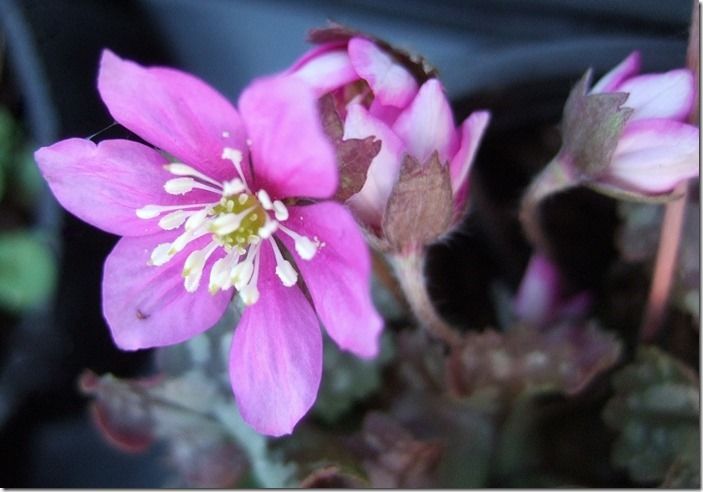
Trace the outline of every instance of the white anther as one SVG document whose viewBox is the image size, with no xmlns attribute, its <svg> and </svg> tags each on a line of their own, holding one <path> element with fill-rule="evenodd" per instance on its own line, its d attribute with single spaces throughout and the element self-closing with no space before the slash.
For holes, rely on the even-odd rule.
<svg viewBox="0 0 703 492">
<path fill-rule="evenodd" d="M 278 226 L 278 221 L 272 220 L 267 217 L 267 221 L 264 224 L 257 232 L 258 236 L 263 239 L 267 239 L 271 237 L 273 233 L 277 230 Z"/>
<path fill-rule="evenodd" d="M 246 259 L 238 264 L 232 269 L 230 274 L 231 282 L 237 290 L 240 290 L 248 283 L 252 276 L 253 272 L 253 263 L 251 260 L 251 252 Z"/>
<path fill-rule="evenodd" d="M 284 286 L 290 287 L 296 284 L 298 278 L 298 274 L 290 263 L 284 259 L 280 250 L 276 242 L 272 238 L 269 242 L 274 253 L 276 264 L 276 273 Z"/>
<path fill-rule="evenodd" d="M 224 159 L 230 160 L 235 166 L 241 164 L 243 156 L 241 151 L 226 146 L 223 150 L 221 157 Z"/>
<path fill-rule="evenodd" d="M 173 255 L 169 252 L 172 246 L 171 243 L 160 243 L 152 252 L 148 264 L 152 266 L 160 266 L 166 263 L 171 259 Z"/>
<path fill-rule="evenodd" d="M 289 218 L 289 214 L 288 210 L 284 204 L 279 200 L 275 200 L 272 204 L 275 216 L 278 221 L 284 221 Z"/>
<path fill-rule="evenodd" d="M 257 192 L 257 196 L 259 201 L 264 209 L 267 210 L 271 210 L 273 209 L 273 205 L 269 195 L 268 194 L 264 189 L 262 189 Z"/>
<path fill-rule="evenodd" d="M 151 219 L 157 217 L 162 211 L 162 207 L 155 205 L 147 205 L 135 211 L 138 218 L 143 219 Z"/>
<path fill-rule="evenodd" d="M 218 246 L 217 242 L 213 241 L 206 246 L 205 248 L 191 252 L 184 263 L 183 275 L 185 278 L 184 284 L 186 291 L 193 293 L 197 290 L 200 282 L 205 264 L 207 260 Z"/>
<path fill-rule="evenodd" d="M 223 214 L 221 215 L 211 222 L 211 231 L 219 235 L 225 235 L 235 231 L 240 227 L 243 218 L 248 214 L 250 209 L 249 209 L 237 214 L 231 213 Z"/>
<path fill-rule="evenodd" d="M 223 190 L 223 195 L 228 197 L 240 193 L 246 189 L 246 188 L 242 180 L 237 178 L 231 180 L 224 183 Z"/>
<path fill-rule="evenodd" d="M 167 181 L 164 185 L 164 189 L 167 193 L 175 195 L 182 195 L 192 191 L 196 183 L 195 179 L 188 177 L 182 178 L 174 178 Z"/>
<path fill-rule="evenodd" d="M 193 214 L 189 217 L 185 223 L 185 230 L 188 231 L 194 230 L 202 225 L 205 221 L 207 217 L 209 212 L 209 208 L 205 208 Z"/>
<path fill-rule="evenodd" d="M 227 291 L 232 285 L 230 273 L 240 255 L 238 251 L 235 249 L 231 251 L 223 258 L 218 259 L 213 265 L 210 273 L 209 288 L 209 292 L 214 295 L 216 293 L 220 290 Z"/>
<path fill-rule="evenodd" d="M 182 163 L 175 162 L 163 166 L 165 169 L 172 174 L 179 176 L 195 177 L 211 184 L 221 189 L 221 183 L 208 176 L 197 170 L 192 167 Z"/>
<path fill-rule="evenodd" d="M 315 255 L 319 246 L 307 237 L 303 236 L 280 224 L 279 223 L 279 228 L 293 239 L 296 251 L 303 260 L 311 260 Z"/>
<path fill-rule="evenodd" d="M 166 215 L 160 219 L 158 223 L 159 227 L 165 230 L 172 230 L 177 228 L 181 226 L 192 213 L 181 210 L 177 210 Z"/>
<path fill-rule="evenodd" d="M 239 204 L 242 205 L 246 203 L 249 198 L 249 196 L 245 193 L 243 193 L 239 195 L 237 199 L 238 199 Z"/>
<path fill-rule="evenodd" d="M 244 304 L 248 306 L 255 304 L 258 300 L 260 296 L 259 290 L 256 285 L 251 284 L 246 286 L 238 292 Z"/>
</svg>

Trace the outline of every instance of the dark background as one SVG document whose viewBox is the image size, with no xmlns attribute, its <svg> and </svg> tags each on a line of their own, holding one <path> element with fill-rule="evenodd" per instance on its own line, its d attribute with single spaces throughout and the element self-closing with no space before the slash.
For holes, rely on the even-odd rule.
<svg viewBox="0 0 703 492">
<path fill-rule="evenodd" d="M 332 19 L 380 36 L 403 48 L 421 53 L 438 68 L 459 119 L 478 107 L 492 109 L 494 118 L 474 170 L 474 212 L 464 226 L 465 235 L 432 251 L 431 270 L 442 274 L 442 281 L 432 291 L 445 315 L 475 327 L 495 321 L 487 310 L 486 287 L 494 277 L 515 288 L 530 253 L 513 217 L 514 205 L 541 155 L 524 156 L 538 136 L 535 129 L 557 121 L 570 86 L 591 65 L 599 75 L 637 48 L 642 51 L 645 70 L 663 70 L 683 65 L 691 5 L 689 0 L 433 0 L 352 1 L 216 0 L 23 0 L 0 0 L 0 19 L 7 55 L 4 84 L 10 83 L 15 105 L 36 145 L 44 145 L 69 136 L 88 137 L 113 123 L 98 96 L 96 81 L 99 54 L 104 47 L 145 64 L 167 64 L 194 73 L 234 100 L 251 78 L 285 68 L 308 48 L 305 32 Z M 85 398 L 77 391 L 76 379 L 84 368 L 130 377 L 149 371 L 149 352 L 125 353 L 114 349 L 100 311 L 100 279 L 103 259 L 117 240 L 61 212 L 47 192 L 37 211 L 35 226 L 50 233 L 60 265 L 60 283 L 52 304 L 2 328 L 0 358 L 0 483 L 4 487 L 149 487 L 163 484 L 165 471 L 156 448 L 145 455 L 126 455 L 107 446 L 87 418 Z M 584 228 L 555 215 L 556 226 L 570 226 L 571 255 L 562 260 L 576 288 L 596 288 L 614 252 L 607 236 L 616 223 L 611 202 L 579 196 L 593 209 L 590 219 L 601 226 Z M 122 130 L 113 127 L 105 135 L 120 137 Z M 589 255 L 589 263 L 578 262 L 584 251 Z"/>
</svg>

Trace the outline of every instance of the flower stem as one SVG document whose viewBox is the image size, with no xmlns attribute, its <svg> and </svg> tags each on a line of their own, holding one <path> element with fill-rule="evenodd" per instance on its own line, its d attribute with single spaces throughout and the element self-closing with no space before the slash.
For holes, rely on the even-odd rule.
<svg viewBox="0 0 703 492">
<path fill-rule="evenodd" d="M 663 321 L 671 289 L 682 232 L 682 227 L 687 199 L 687 182 L 682 182 L 677 187 L 674 194 L 683 196 L 675 200 L 667 203 L 661 229 L 657 254 L 652 281 L 640 331 L 640 339 L 645 342 L 652 341 L 657 335 Z M 694 108 L 688 120 L 695 125 L 698 120 L 698 77 L 700 61 L 699 42 L 699 32 L 700 14 L 698 0 L 694 0 L 687 58 L 687 65 L 692 71 L 696 79 L 694 86 L 696 93 Z"/>
<path fill-rule="evenodd" d="M 541 225 L 540 216 L 540 205 L 549 196 L 573 187 L 575 184 L 558 160 L 558 155 L 535 177 L 523 196 L 520 207 L 519 216 L 521 224 L 527 238 L 537 250 L 549 253 L 548 242 Z"/>
<path fill-rule="evenodd" d="M 427 282 L 424 272 L 425 256 L 419 248 L 410 252 L 398 254 L 394 254 L 390 256 L 392 266 L 400 286 L 413 313 L 430 335 L 445 342 L 450 346 L 456 346 L 461 340 L 459 333 L 440 317 L 431 301 L 427 288 Z"/>
</svg>

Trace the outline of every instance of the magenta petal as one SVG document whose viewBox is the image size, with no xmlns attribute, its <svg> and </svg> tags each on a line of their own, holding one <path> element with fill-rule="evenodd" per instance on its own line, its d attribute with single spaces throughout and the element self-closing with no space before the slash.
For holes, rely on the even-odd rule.
<svg viewBox="0 0 703 492">
<path fill-rule="evenodd" d="M 158 267 L 147 265 L 151 252 L 159 244 L 173 241 L 180 231 L 170 231 L 138 238 L 122 238 L 105 261 L 102 288 L 103 313 L 111 331 L 115 343 L 122 349 L 129 350 L 169 345 L 182 342 L 210 328 L 219 320 L 231 298 L 231 292 L 220 292 L 214 296 L 208 292 L 206 279 L 195 293 L 187 293 L 182 275 L 183 264 L 190 251 L 205 246 L 211 238 L 204 237 L 196 241 L 166 264 Z M 209 268 L 207 264 L 202 278 L 209 278 Z M 217 258 L 217 251 L 209 261 L 210 266 Z"/>
<path fill-rule="evenodd" d="M 284 224 L 298 233 L 321 242 L 316 255 L 309 262 L 300 258 L 290 237 L 280 232 L 276 233 L 296 259 L 296 263 L 311 294 L 317 314 L 330 335 L 341 348 L 364 358 L 375 357 L 379 348 L 379 337 L 383 323 L 372 303 L 370 291 L 371 261 L 367 246 L 351 214 L 341 205 L 330 202 L 290 208 L 290 219 Z"/>
<path fill-rule="evenodd" d="M 300 79 L 314 89 L 318 97 L 354 81 L 359 78 L 352 65 L 344 44 L 327 44 L 311 50 L 298 60 L 288 73 Z"/>
<path fill-rule="evenodd" d="M 404 67 L 395 61 L 370 40 L 363 38 L 354 38 L 349 41 L 348 47 L 349 57 L 356 71 L 370 86 L 376 98 L 381 104 L 401 108 L 405 107 L 417 93 L 418 87 L 414 78 Z"/>
<path fill-rule="evenodd" d="M 699 131 L 696 127 L 675 121 L 660 119 L 638 120 L 627 125 L 615 151 L 606 176 L 602 178 L 607 184 L 623 185 L 634 190 L 655 193 L 670 192 L 679 182 L 699 175 Z"/>
<path fill-rule="evenodd" d="M 359 103 L 348 106 L 348 111 L 344 126 L 344 139 L 362 139 L 372 135 L 381 141 L 381 150 L 372 161 L 367 173 L 367 178 L 361 190 L 347 201 L 354 211 L 364 223 L 376 225 L 380 225 L 388 198 L 397 179 L 404 149 L 401 141 L 383 122 L 373 117 Z"/>
<path fill-rule="evenodd" d="M 561 293 L 561 277 L 556 265 L 546 257 L 540 254 L 534 254 L 530 260 L 522 280 L 514 302 L 515 313 L 521 321 L 534 326 L 541 326 L 548 322 L 554 315 Z"/>
<path fill-rule="evenodd" d="M 639 72 L 641 63 L 641 57 L 639 52 L 634 51 L 619 64 L 601 78 L 591 89 L 591 93 L 613 92 L 620 91 L 619 85 L 625 80 Z"/>
<path fill-rule="evenodd" d="M 410 105 L 398 118 L 394 125 L 393 129 L 406 145 L 410 154 L 422 163 L 426 162 L 435 151 L 439 152 L 440 161 L 446 162 L 455 151 L 456 143 L 456 135 L 452 113 L 441 84 L 437 79 L 430 79 L 422 85 L 417 95 Z"/>
<path fill-rule="evenodd" d="M 455 194 L 466 184 L 471 166 L 486 128 L 490 120 L 490 113 L 487 111 L 478 111 L 471 114 L 463 123 L 461 129 L 461 140 L 459 150 L 453 158 L 450 164 L 450 169 L 452 185 L 452 189 Z"/>
<path fill-rule="evenodd" d="M 261 277 L 258 284 L 261 296 L 257 303 L 246 308 L 234 334 L 231 351 L 229 371 L 233 390 L 242 418 L 258 432 L 274 436 L 289 434 L 314 403 L 320 383 L 322 368 L 322 339 L 318 321 L 311 307 L 297 286 L 285 287 L 273 273 L 275 266 L 270 247 L 263 245 L 261 255 Z"/>
<path fill-rule="evenodd" d="M 73 138 L 61 141 L 48 147 L 41 148 L 35 152 L 35 158 L 54 195 L 66 209 L 83 220 L 110 233 L 127 236 L 140 236 L 160 231 L 156 220 L 141 220 L 136 215 L 136 210 L 148 204 L 168 205 L 180 203 L 192 203 L 196 200 L 217 201 L 215 195 L 199 191 L 184 197 L 173 196 L 164 192 L 163 185 L 172 175 L 163 169 L 166 159 L 153 149 L 135 142 L 124 140 L 107 140 L 97 144 L 89 140 Z"/>
<path fill-rule="evenodd" d="M 256 80 L 242 94 L 239 105 L 251 142 L 251 153 L 254 170 L 256 187 L 265 189 L 272 198 L 297 197 L 326 198 L 333 194 L 337 188 L 338 171 L 334 151 L 322 128 L 315 94 L 305 83 L 292 77 L 275 77 Z"/>
<path fill-rule="evenodd" d="M 639 119 L 654 118 L 664 118 L 680 120 L 685 120 L 691 111 L 695 96 L 695 81 L 692 73 L 686 69 L 677 69 L 665 73 L 642 75 L 628 79 L 618 87 L 618 91 L 630 93 L 624 105 L 635 110 L 629 120 L 631 122 Z"/>
<path fill-rule="evenodd" d="M 244 151 L 246 136 L 238 113 L 224 97 L 204 82 L 189 74 L 173 69 L 157 67 L 145 68 L 133 62 L 121 59 L 106 49 L 102 56 L 98 81 L 98 89 L 112 116 L 121 124 L 155 146 L 164 150 L 211 177 L 221 181 L 235 177 L 231 162 L 221 158 L 224 146 Z"/>
</svg>

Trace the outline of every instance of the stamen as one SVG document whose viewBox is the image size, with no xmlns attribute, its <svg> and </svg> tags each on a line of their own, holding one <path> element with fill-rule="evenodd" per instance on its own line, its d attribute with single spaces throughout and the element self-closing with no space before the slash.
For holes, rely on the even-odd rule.
<svg viewBox="0 0 703 492">
<path fill-rule="evenodd" d="M 215 180 L 191 167 L 185 164 L 176 162 L 175 163 L 171 163 L 164 166 L 165 169 L 172 174 L 179 176 L 183 176 L 196 177 L 217 187 L 218 188 L 222 187 L 221 183 Z"/>
<path fill-rule="evenodd" d="M 193 230 L 201 226 L 205 221 L 210 211 L 210 207 L 208 207 L 192 214 L 185 223 L 185 231 Z"/>
<path fill-rule="evenodd" d="M 236 249 L 232 249 L 225 257 L 219 259 L 213 264 L 210 275 L 209 286 L 209 292 L 214 295 L 220 290 L 226 291 L 232 286 L 231 275 L 231 271 L 235 265 L 240 256 L 240 252 Z"/>
<path fill-rule="evenodd" d="M 164 190 L 168 193 L 174 195 L 184 195 L 193 190 L 194 189 L 199 189 L 211 192 L 221 196 L 222 190 L 221 190 L 199 182 L 190 177 L 184 177 L 182 178 L 174 178 L 167 181 L 164 185 Z"/>
<path fill-rule="evenodd" d="M 280 250 L 275 240 L 271 239 L 269 242 L 273 250 L 276 262 L 276 273 L 284 286 L 290 287 L 296 284 L 298 277 L 298 275 L 291 263 L 284 259 Z"/>
<path fill-rule="evenodd" d="M 233 164 L 239 175 L 242 181 L 246 185 L 246 180 L 241 166 L 243 155 L 241 151 L 226 146 L 223 150 L 221 157 L 224 159 L 230 160 Z"/>
<path fill-rule="evenodd" d="M 159 220 L 158 224 L 161 229 L 168 230 L 172 230 L 177 228 L 181 226 L 186 220 L 190 216 L 195 212 L 188 212 L 181 210 L 177 210 L 166 215 Z"/>
<path fill-rule="evenodd" d="M 235 231 L 240 227 L 242 221 L 253 208 L 249 208 L 239 213 L 227 213 L 221 215 L 211 222 L 211 231 L 216 234 L 221 235 L 225 235 Z"/>
<path fill-rule="evenodd" d="M 168 206 L 154 205 L 147 205 L 141 208 L 136 210 L 136 214 L 138 218 L 143 219 L 151 219 L 156 217 L 163 212 L 183 209 L 192 208 L 199 208 L 210 205 L 209 203 L 199 203 L 195 204 L 188 204 Z"/>
<path fill-rule="evenodd" d="M 232 196 L 245 190 L 246 188 L 241 179 L 235 178 L 234 180 L 228 181 L 224 183 L 223 192 L 223 196 Z"/>
<path fill-rule="evenodd" d="M 251 280 L 254 270 L 254 261 L 260 249 L 260 245 L 256 245 L 249 248 L 246 259 L 235 265 L 231 272 L 231 279 L 232 283 L 236 289 L 241 291 Z"/>
<path fill-rule="evenodd" d="M 219 245 L 216 241 L 211 241 L 205 248 L 191 252 L 184 264 L 183 275 L 185 278 L 184 285 L 187 292 L 194 293 L 198 288 L 204 267 L 206 262 Z"/>
<path fill-rule="evenodd" d="M 307 237 L 299 234 L 280 224 L 279 223 L 279 228 L 293 239 L 295 243 L 295 249 L 303 260 L 311 260 L 315 255 L 317 251 L 317 244 L 315 243 Z"/>
<path fill-rule="evenodd" d="M 275 216 L 278 221 L 286 221 L 289 217 L 289 213 L 286 207 L 280 200 L 275 200 L 272 204 Z"/>
<path fill-rule="evenodd" d="M 256 234 L 263 239 L 267 239 L 271 237 L 274 232 L 278 229 L 278 222 L 267 217 L 267 220 L 263 226 L 259 230 Z"/>
<path fill-rule="evenodd" d="M 248 283 L 242 289 L 238 290 L 242 300 L 246 305 L 253 305 L 258 301 L 260 294 L 257 287 L 259 271 L 259 253 L 261 245 L 251 247 L 254 249 L 253 264 L 254 264 L 253 273 Z"/>
<path fill-rule="evenodd" d="M 202 226 L 198 228 L 193 230 L 187 230 L 182 234 L 176 238 L 172 244 L 168 254 L 172 256 L 181 251 L 187 244 L 196 239 L 203 236 L 209 232 L 206 227 Z"/>
<path fill-rule="evenodd" d="M 150 256 L 150 259 L 147 264 L 153 266 L 160 266 L 166 263 L 171 259 L 173 255 L 169 253 L 172 246 L 172 243 L 161 243 L 153 250 Z"/>
<path fill-rule="evenodd" d="M 262 189 L 257 192 L 257 196 L 262 206 L 265 210 L 271 210 L 273 209 L 273 205 L 271 200 L 267 192 L 263 189 Z"/>
</svg>

